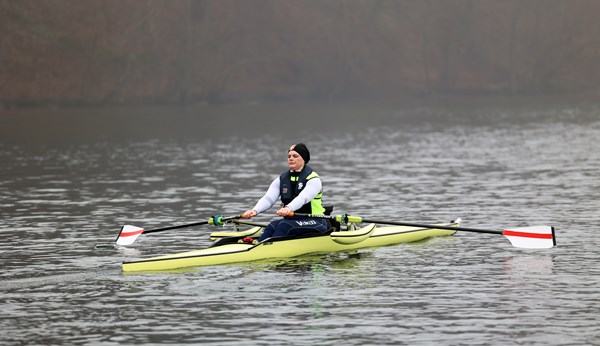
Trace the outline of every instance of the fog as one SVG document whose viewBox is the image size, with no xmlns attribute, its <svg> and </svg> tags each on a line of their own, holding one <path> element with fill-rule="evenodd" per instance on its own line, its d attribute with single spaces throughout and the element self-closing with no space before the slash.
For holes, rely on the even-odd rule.
<svg viewBox="0 0 600 346">
<path fill-rule="evenodd" d="M 238 104 L 253 105 L 262 103 L 388 101 L 406 97 L 518 95 L 597 95 L 599 89 L 600 23 L 595 16 L 600 10 L 600 2 L 592 0 L 459 0 L 391 1 L 336 0 L 322 1 L 233 0 L 124 1 L 118 0 L 54 1 L 0 1 L 0 45 L 2 53 L 0 69 L 0 108 L 134 105 L 138 106 L 173 105 Z"/>
</svg>

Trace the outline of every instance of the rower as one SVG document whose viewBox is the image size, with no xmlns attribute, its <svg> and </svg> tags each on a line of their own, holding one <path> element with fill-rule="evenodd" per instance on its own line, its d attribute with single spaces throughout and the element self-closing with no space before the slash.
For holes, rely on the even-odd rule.
<svg viewBox="0 0 600 346">
<path fill-rule="evenodd" d="M 322 204 L 322 182 L 317 173 L 307 164 L 310 159 L 310 153 L 306 145 L 302 143 L 292 145 L 288 150 L 287 155 L 288 169 L 272 181 L 265 195 L 257 202 L 255 206 L 242 214 L 242 218 L 251 218 L 270 209 L 281 198 L 281 207 L 277 210 L 276 214 L 284 219 L 274 220 L 266 227 L 258 240 L 262 241 L 271 237 L 282 237 L 292 235 L 297 235 L 325 233 L 330 229 L 326 219 L 294 216 L 288 216 L 292 212 L 321 215 L 325 213 L 325 209 Z"/>
</svg>

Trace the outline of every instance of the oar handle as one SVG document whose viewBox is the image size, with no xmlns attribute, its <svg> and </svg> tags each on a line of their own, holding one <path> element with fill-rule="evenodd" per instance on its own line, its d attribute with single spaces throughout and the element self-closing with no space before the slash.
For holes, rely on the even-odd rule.
<svg viewBox="0 0 600 346">
<path fill-rule="evenodd" d="M 314 214 L 298 213 L 291 211 L 287 216 L 293 217 L 294 216 L 303 217 L 316 218 L 335 219 L 337 216 L 324 215 L 320 214 Z"/>
<path fill-rule="evenodd" d="M 315 214 L 311 214 L 299 213 L 292 212 L 287 215 L 289 216 L 293 216 L 313 218 L 322 218 L 327 219 L 334 220 L 341 223 L 360 223 L 364 222 L 379 223 L 381 224 L 385 222 L 378 222 L 364 221 L 361 217 L 344 214 L 332 216 L 328 215 Z"/>
</svg>

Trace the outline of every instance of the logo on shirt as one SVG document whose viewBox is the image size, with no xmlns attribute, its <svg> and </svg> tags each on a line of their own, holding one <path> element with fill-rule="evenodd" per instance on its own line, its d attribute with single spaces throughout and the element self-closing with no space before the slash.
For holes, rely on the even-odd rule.
<svg viewBox="0 0 600 346">
<path fill-rule="evenodd" d="M 302 182 L 299 182 L 298 185 L 298 190 L 301 190 L 303 187 L 304 186 Z"/>
</svg>

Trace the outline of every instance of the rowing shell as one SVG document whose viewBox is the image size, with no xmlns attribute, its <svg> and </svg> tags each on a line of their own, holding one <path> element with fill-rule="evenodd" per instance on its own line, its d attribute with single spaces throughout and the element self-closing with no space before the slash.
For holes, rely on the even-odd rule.
<svg viewBox="0 0 600 346">
<path fill-rule="evenodd" d="M 257 236 L 262 232 L 262 228 L 256 227 L 244 232 L 216 232 L 211 234 L 211 238 L 216 241 L 209 248 L 186 252 L 123 262 L 121 269 L 125 272 L 158 271 L 200 266 L 218 265 L 230 263 L 245 262 L 269 259 L 294 257 L 312 253 L 323 253 L 338 252 L 418 241 L 433 237 L 454 235 L 455 230 L 401 226 L 378 227 L 374 224 L 370 224 L 365 227 L 350 231 L 342 231 L 326 234 L 273 238 L 269 238 L 257 244 L 241 242 L 238 240 L 248 236 Z M 458 222 L 453 222 L 439 225 L 449 227 L 458 227 Z"/>
</svg>

